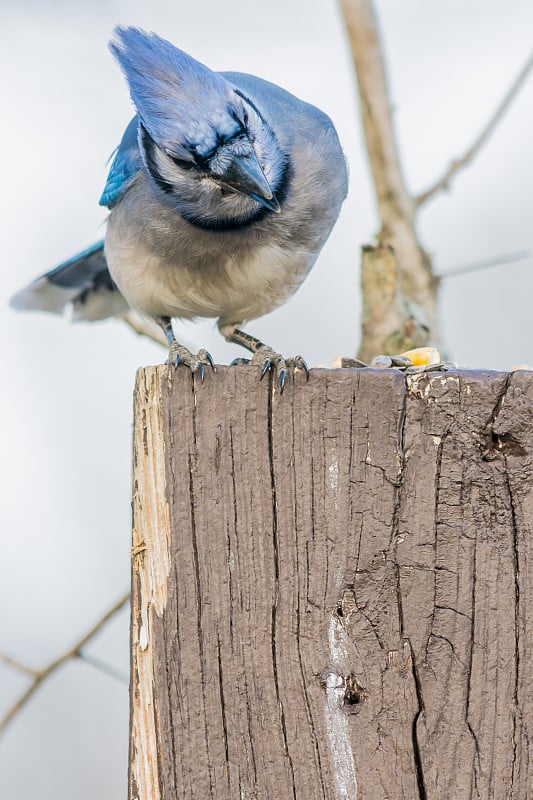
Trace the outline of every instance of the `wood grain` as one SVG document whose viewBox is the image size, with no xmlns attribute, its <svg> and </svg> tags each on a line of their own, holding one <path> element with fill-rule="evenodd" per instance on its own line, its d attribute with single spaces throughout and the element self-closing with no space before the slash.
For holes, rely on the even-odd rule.
<svg viewBox="0 0 533 800">
<path fill-rule="evenodd" d="M 135 400 L 132 697 L 130 800 L 214 799 L 219 800 L 469 800 L 484 798 L 525 800 L 533 795 L 529 748 L 532 727 L 531 590 L 533 495 L 533 376 L 529 373 L 434 373 L 409 379 L 388 370 L 313 370 L 308 384 L 299 373 L 280 397 L 273 380 L 260 382 L 256 370 L 248 367 L 219 368 L 201 384 L 184 368 L 156 367 L 139 371 Z"/>
</svg>

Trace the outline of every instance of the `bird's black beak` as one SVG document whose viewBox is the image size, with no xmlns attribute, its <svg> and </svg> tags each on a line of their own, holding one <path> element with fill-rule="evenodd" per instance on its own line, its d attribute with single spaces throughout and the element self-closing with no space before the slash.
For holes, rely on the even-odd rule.
<svg viewBox="0 0 533 800">
<path fill-rule="evenodd" d="M 219 178 L 220 182 L 236 191 L 249 196 L 270 210 L 279 213 L 280 206 L 263 172 L 253 149 L 245 155 L 234 155 L 230 165 Z"/>
</svg>

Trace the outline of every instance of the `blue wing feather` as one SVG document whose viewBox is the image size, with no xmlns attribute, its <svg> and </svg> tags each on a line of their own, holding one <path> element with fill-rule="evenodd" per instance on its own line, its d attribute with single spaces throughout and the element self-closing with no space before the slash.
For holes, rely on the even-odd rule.
<svg viewBox="0 0 533 800">
<path fill-rule="evenodd" d="M 99 202 L 100 205 L 113 208 L 122 197 L 142 168 L 142 162 L 137 136 L 139 119 L 136 115 L 128 125 L 121 141 L 115 152 L 105 187 Z"/>
<path fill-rule="evenodd" d="M 70 305 L 73 319 L 82 320 L 97 320 L 125 313 L 128 309 L 128 305 L 114 283 L 108 269 L 104 251 L 104 242 L 100 241 L 38 278 L 11 298 L 10 305 L 17 310 L 34 310 L 62 314 Z"/>
</svg>

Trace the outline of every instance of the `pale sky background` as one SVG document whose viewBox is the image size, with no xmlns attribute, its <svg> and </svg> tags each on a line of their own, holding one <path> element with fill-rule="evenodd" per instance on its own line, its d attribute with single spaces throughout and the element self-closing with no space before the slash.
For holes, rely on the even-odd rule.
<svg viewBox="0 0 533 800">
<path fill-rule="evenodd" d="M 56 317 L 17 314 L 6 308 L 9 296 L 27 282 L 102 236 L 106 212 L 97 205 L 106 175 L 106 163 L 132 113 L 125 83 L 106 46 L 114 24 L 137 24 L 159 33 L 213 68 L 252 72 L 277 83 L 325 110 L 334 120 L 350 163 L 351 193 L 321 258 L 299 293 L 282 309 L 249 325 L 247 329 L 289 355 L 302 351 L 311 364 L 329 364 L 336 355 L 355 353 L 359 333 L 358 252 L 379 228 L 362 140 L 351 61 L 340 15 L 335 0 L 131 0 L 31 2 L 0 0 L 0 60 L 2 72 L 2 211 L 0 218 L 3 264 L 0 292 L 3 381 L 0 404 L 3 433 L 0 520 L 2 540 L 0 649 L 30 666 L 41 667 L 68 647 L 126 590 L 129 583 L 131 404 L 135 368 L 164 360 L 163 351 L 115 322 L 74 326 Z M 404 169 L 412 191 L 421 192 L 471 143 L 533 47 L 533 5 L 530 0 L 448 0 L 378 0 Z M 128 688 L 81 662 L 71 663 L 44 686 L 11 726 L 0 743 L 0 796 L 14 800 L 113 800 L 126 797 Z M 477 160 L 419 218 L 421 237 L 439 272 L 480 259 L 533 248 L 533 80 L 529 82 Z M 441 307 L 447 353 L 462 365 L 506 369 L 519 362 L 533 363 L 532 257 L 525 261 L 444 282 Z M 125 673 L 128 668 L 128 615 L 124 611 L 89 649 Z M 223 342 L 210 321 L 182 327 L 187 338 L 209 349 L 217 361 L 228 363 L 239 351 Z M 0 712 L 6 710 L 28 683 L 25 677 L 0 664 Z"/>
</svg>

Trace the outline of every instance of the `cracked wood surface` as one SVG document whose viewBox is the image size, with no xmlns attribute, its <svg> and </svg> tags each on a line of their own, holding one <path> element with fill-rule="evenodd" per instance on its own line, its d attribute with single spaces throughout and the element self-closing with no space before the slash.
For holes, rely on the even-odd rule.
<svg viewBox="0 0 533 800">
<path fill-rule="evenodd" d="M 132 701 L 130 800 L 464 800 L 533 798 L 533 775 L 528 751 L 533 727 L 531 576 L 533 552 L 533 374 L 481 372 L 434 373 L 410 378 L 389 370 L 313 370 L 308 384 L 299 373 L 280 397 L 271 379 L 260 382 L 253 367 L 221 367 L 201 385 L 183 368 L 156 367 L 139 371 L 135 398 Z"/>
</svg>

